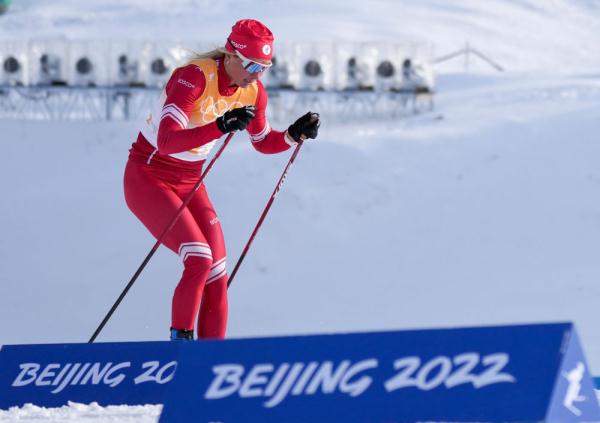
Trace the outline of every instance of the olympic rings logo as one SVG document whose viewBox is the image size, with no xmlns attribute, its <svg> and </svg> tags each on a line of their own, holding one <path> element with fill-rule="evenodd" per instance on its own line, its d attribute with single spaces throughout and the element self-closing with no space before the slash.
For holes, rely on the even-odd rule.
<svg viewBox="0 0 600 423">
<path fill-rule="evenodd" d="M 215 102 L 214 97 L 209 96 L 201 102 L 199 109 L 201 117 L 203 123 L 210 123 L 214 121 L 228 111 L 232 109 L 244 106 L 240 101 L 236 100 L 229 102 L 224 99 L 220 99 Z"/>
</svg>

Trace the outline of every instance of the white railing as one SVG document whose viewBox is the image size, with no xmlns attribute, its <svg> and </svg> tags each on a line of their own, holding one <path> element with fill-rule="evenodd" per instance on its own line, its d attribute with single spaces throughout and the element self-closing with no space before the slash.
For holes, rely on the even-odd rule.
<svg viewBox="0 0 600 423">
<path fill-rule="evenodd" d="M 0 119 L 73 120 L 143 120 L 151 109 L 159 94 L 159 89 L 150 87 L 84 87 L 34 86 L 30 87 L 8 86 L 0 86 Z M 275 122 L 287 122 L 308 110 L 319 112 L 327 121 L 355 121 L 404 117 L 433 110 L 433 96 L 431 92 L 401 91 L 321 91 L 278 89 L 268 89 L 269 93 L 268 116 Z"/>
<path fill-rule="evenodd" d="M 501 72 L 505 70 L 503 66 L 500 65 L 496 62 L 480 51 L 472 47 L 468 41 L 464 47 L 454 52 L 433 59 L 432 63 L 437 64 L 449 61 L 458 57 L 462 57 L 464 61 L 464 71 L 469 72 L 472 62 L 472 58 L 473 56 L 485 63 L 494 69 Z"/>
</svg>

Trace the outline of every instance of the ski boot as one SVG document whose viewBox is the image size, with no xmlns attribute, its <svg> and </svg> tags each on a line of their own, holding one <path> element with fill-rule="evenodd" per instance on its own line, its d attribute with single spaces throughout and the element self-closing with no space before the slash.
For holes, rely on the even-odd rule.
<svg viewBox="0 0 600 423">
<path fill-rule="evenodd" d="M 194 339 L 194 331 L 192 330 L 183 330 L 185 329 L 180 330 L 172 328 L 170 330 L 170 339 L 174 341 L 193 341 Z"/>
</svg>

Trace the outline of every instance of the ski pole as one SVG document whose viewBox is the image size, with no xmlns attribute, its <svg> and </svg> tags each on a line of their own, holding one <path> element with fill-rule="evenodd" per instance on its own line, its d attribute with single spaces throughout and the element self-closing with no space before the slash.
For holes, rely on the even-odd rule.
<svg viewBox="0 0 600 423">
<path fill-rule="evenodd" d="M 299 141 L 280 178 L 261 216 L 236 264 L 228 281 L 228 289 L 231 284 L 254 239 L 268 212 L 282 186 L 289 170 L 299 152 L 304 140 Z"/>
<path fill-rule="evenodd" d="M 223 143 L 217 152 L 201 175 L 198 181 L 192 190 L 184 200 L 182 204 L 170 222 L 165 228 L 158 238 L 156 242 L 122 292 L 87 343 L 93 343 L 125 296 L 141 273 L 154 254 L 157 250 L 166 234 L 172 229 L 183 212 L 201 185 L 204 179 L 235 133 L 231 132 L 225 139 Z"/>
</svg>

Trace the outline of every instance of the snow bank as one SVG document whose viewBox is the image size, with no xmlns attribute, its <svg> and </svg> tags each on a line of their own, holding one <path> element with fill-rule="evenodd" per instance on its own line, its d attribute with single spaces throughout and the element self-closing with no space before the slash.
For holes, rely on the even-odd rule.
<svg viewBox="0 0 600 423">
<path fill-rule="evenodd" d="M 23 422 L 37 422 L 42 421 L 52 423 L 77 422 L 110 423 L 118 422 L 121 423 L 154 423 L 158 421 L 162 407 L 161 405 L 129 406 L 113 406 L 101 407 L 96 403 L 92 403 L 88 405 L 70 402 L 67 406 L 56 408 L 46 408 L 28 404 L 22 407 L 13 407 L 6 411 L 0 410 L 0 421 L 12 422 L 16 421 Z"/>
</svg>

